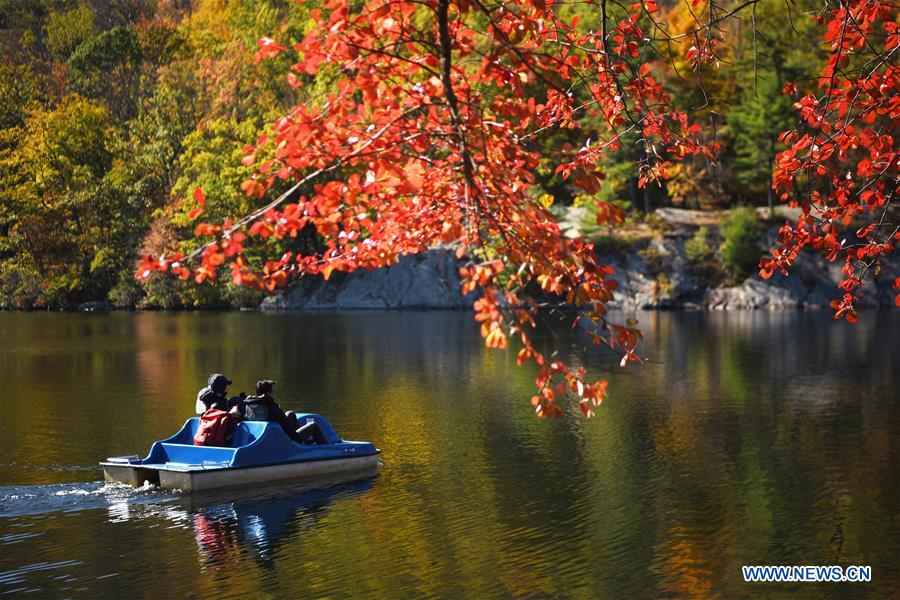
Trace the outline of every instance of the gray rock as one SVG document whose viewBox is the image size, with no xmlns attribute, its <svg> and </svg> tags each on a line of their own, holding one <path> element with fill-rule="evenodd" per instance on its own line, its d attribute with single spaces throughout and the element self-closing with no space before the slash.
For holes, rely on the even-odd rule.
<svg viewBox="0 0 900 600">
<path fill-rule="evenodd" d="M 756 273 L 737 286 L 707 290 L 706 301 L 710 309 L 752 309 L 829 308 L 832 301 L 841 297 L 843 292 L 837 286 L 843 280 L 842 264 L 828 262 L 821 256 L 807 251 L 799 255 L 792 268 L 789 277 L 777 272 L 768 280 L 761 279 Z M 898 274 L 900 266 L 895 262 L 886 263 L 881 274 L 876 278 L 868 277 L 864 283 L 860 297 L 856 303 L 857 307 L 893 307 L 895 293 L 891 288 L 893 280 Z"/>
<path fill-rule="evenodd" d="M 779 273 L 768 280 L 764 280 L 757 276 L 750 277 L 740 285 L 732 287 L 709 290 L 706 296 L 708 307 L 713 310 L 736 309 L 787 309 L 803 307 L 807 292 L 801 280 L 795 277 L 785 277 Z"/>
<path fill-rule="evenodd" d="M 401 257 L 398 264 L 386 268 L 371 270 L 361 270 L 350 273 L 335 272 L 327 282 L 321 276 L 306 278 L 287 291 L 263 300 L 260 310 L 267 311 L 342 309 L 351 310 L 416 308 L 423 309 L 457 309 L 471 307 L 475 299 L 474 293 L 462 297 L 458 270 L 462 263 L 451 248 L 436 248 L 423 253 Z"/>
<path fill-rule="evenodd" d="M 737 286 L 708 289 L 700 285 L 691 273 L 684 246 L 691 233 L 682 233 L 677 235 L 652 240 L 627 252 L 625 256 L 606 260 L 615 270 L 613 277 L 619 285 L 610 308 L 627 310 L 706 307 L 715 310 L 825 308 L 842 294 L 838 286 L 842 279 L 841 264 L 828 262 L 821 255 L 808 251 L 800 254 L 787 277 L 778 272 L 765 281 L 756 273 Z M 891 286 L 895 277 L 900 276 L 900 261 L 894 260 L 884 263 L 882 272 L 876 279 L 869 276 L 864 284 L 862 296 L 857 303 L 858 307 L 893 306 L 896 292 Z M 652 269 L 641 256 L 639 248 L 650 246 L 660 258 L 661 264 Z M 771 247 L 774 243 L 775 233 L 773 229 L 763 243 Z"/>
<path fill-rule="evenodd" d="M 613 277 L 619 284 L 614 300 L 609 307 L 613 309 L 667 309 L 680 307 L 686 302 L 697 304 L 701 299 L 702 291 L 697 282 L 690 272 L 682 238 L 678 236 L 650 240 L 646 245 L 655 250 L 659 258 L 661 268 L 658 273 L 650 267 L 638 252 L 638 248 L 630 252 L 622 259 L 612 259 L 607 261 L 615 270 Z"/>
<path fill-rule="evenodd" d="M 828 263 L 821 255 L 804 251 L 797 259 L 788 278 L 778 273 L 766 281 L 755 274 L 736 286 L 708 289 L 692 274 L 684 243 L 693 236 L 696 228 L 681 224 L 676 213 L 664 236 L 640 242 L 612 256 L 602 256 L 600 260 L 616 269 L 613 277 L 619 284 L 609 309 L 629 309 L 706 308 L 717 310 L 752 309 L 786 309 L 826 307 L 842 294 L 837 285 L 843 278 L 840 264 Z M 361 270 L 348 274 L 335 272 L 327 283 L 322 277 L 305 278 L 288 290 L 262 301 L 261 310 L 393 309 L 410 308 L 437 309 L 455 309 L 471 307 L 476 297 L 473 293 L 465 298 L 460 295 L 458 269 L 464 261 L 456 259 L 453 248 L 441 247 L 420 254 L 401 257 L 399 263 L 391 267 L 368 271 Z M 895 260 L 884 266 L 884 270 L 875 281 L 868 277 L 859 306 L 893 306 L 896 290 L 891 289 L 894 278 L 900 275 L 900 261 Z M 584 211 L 573 209 L 565 215 L 565 231 L 570 235 L 575 233 Z M 763 247 L 772 247 L 777 229 L 773 227 L 764 235 Z M 640 253 L 646 247 L 652 248 L 651 252 Z"/>
</svg>

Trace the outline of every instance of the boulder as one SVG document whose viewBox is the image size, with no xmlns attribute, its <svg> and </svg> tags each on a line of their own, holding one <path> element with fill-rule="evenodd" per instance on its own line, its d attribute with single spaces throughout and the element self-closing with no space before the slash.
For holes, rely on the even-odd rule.
<svg viewBox="0 0 900 600">
<path fill-rule="evenodd" d="M 770 280 L 764 280 L 757 276 L 752 276 L 737 286 L 711 289 L 707 292 L 706 301 L 709 308 L 714 310 L 735 309 L 783 309 L 802 308 L 808 292 L 799 278 L 795 277 L 786 277 L 780 274 L 775 274 Z"/>
<path fill-rule="evenodd" d="M 402 256 L 396 265 L 374 270 L 360 270 L 349 273 L 334 272 L 327 282 L 320 276 L 304 278 L 288 290 L 264 300 L 259 309 L 265 311 L 318 310 L 360 310 L 413 308 L 418 309 L 458 309 L 471 307 L 475 299 L 475 294 L 461 296 L 458 269 L 464 262 L 457 259 L 453 248 L 436 248 L 419 254 Z"/>
</svg>

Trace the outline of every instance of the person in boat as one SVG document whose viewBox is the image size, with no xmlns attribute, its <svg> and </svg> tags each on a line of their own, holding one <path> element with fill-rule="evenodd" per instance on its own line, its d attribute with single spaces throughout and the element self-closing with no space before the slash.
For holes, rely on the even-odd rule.
<svg viewBox="0 0 900 600">
<path fill-rule="evenodd" d="M 208 385 L 200 390 L 197 395 L 195 410 L 197 414 L 202 414 L 212 408 L 227 411 L 239 405 L 247 395 L 242 392 L 240 395 L 227 398 L 227 387 L 234 383 L 221 373 L 211 374 L 208 380 Z"/>
<path fill-rule="evenodd" d="M 318 425 L 312 419 L 301 426 L 298 422 L 297 415 L 291 411 L 285 412 L 278 404 L 275 399 L 275 387 L 277 382 L 270 380 L 262 380 L 257 382 L 256 395 L 247 397 L 243 403 L 242 417 L 246 420 L 270 421 L 279 423 L 287 435 L 296 442 L 303 444 L 326 444 L 327 440 Z"/>
</svg>

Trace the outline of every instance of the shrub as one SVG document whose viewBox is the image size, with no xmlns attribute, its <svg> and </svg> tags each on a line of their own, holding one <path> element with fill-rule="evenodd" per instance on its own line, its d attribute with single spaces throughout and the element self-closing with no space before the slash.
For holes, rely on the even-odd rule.
<svg viewBox="0 0 900 600">
<path fill-rule="evenodd" d="M 658 276 L 665 268 L 668 258 L 668 253 L 660 250 L 651 244 L 639 251 L 638 254 L 642 260 L 646 263 L 649 273 L 654 276 Z"/>
<path fill-rule="evenodd" d="M 723 263 L 727 271 L 735 277 L 744 278 L 754 273 L 759 262 L 761 251 L 759 243 L 759 230 L 757 212 L 751 207 L 740 207 L 731 211 L 721 228 L 721 232 L 724 239 L 721 249 Z"/>
<path fill-rule="evenodd" d="M 654 291 L 654 296 L 657 301 L 673 299 L 675 288 L 674 284 L 666 273 L 660 273 L 656 278 L 656 283 Z"/>
<path fill-rule="evenodd" d="M 699 266 L 713 259 L 715 255 L 711 239 L 709 228 L 705 226 L 701 226 L 690 240 L 685 242 L 685 249 L 687 260 L 691 263 Z"/>
<path fill-rule="evenodd" d="M 721 277 L 722 268 L 713 235 L 709 228 L 701 225 L 697 230 L 693 237 L 685 242 L 685 252 L 689 271 L 709 284 L 716 284 Z"/>
<path fill-rule="evenodd" d="M 591 239 L 595 247 L 595 252 L 602 257 L 612 257 L 624 259 L 632 250 L 639 241 L 633 236 L 623 236 L 601 235 Z"/>
</svg>

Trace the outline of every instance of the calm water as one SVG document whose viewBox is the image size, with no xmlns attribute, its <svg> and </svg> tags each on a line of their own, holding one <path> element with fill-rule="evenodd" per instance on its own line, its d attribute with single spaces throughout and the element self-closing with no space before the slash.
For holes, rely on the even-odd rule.
<svg viewBox="0 0 900 600">
<path fill-rule="evenodd" d="M 176 314 L 0 314 L 0 593 L 52 595 L 383 597 L 733 597 L 797 592 L 811 596 L 900 596 L 900 314 L 867 312 L 855 328 L 816 313 L 643 314 L 646 365 L 620 370 L 610 355 L 584 347 L 585 340 L 565 327 L 551 328 L 544 336 L 569 360 L 610 379 L 611 397 L 590 421 L 576 415 L 546 423 L 531 416 L 532 371 L 515 367 L 515 352 L 485 351 L 468 313 L 406 312 L 344 315 Z M 95 464 L 106 456 L 145 452 L 152 441 L 172 434 L 191 413 L 197 390 L 211 371 L 225 371 L 242 390 L 264 375 L 279 380 L 283 406 L 326 414 L 344 438 L 372 440 L 384 451 L 378 477 L 193 496 L 104 485 Z M 741 564 L 872 565 L 872 584 L 748 585 L 740 577 Z"/>
</svg>

